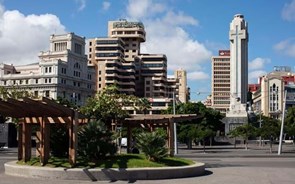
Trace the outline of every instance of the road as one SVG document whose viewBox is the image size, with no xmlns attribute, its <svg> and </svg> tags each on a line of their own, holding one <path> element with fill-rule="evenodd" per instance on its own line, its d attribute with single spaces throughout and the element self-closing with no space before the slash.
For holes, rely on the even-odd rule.
<svg viewBox="0 0 295 184">
<path fill-rule="evenodd" d="M 197 161 L 206 163 L 206 174 L 203 176 L 188 178 L 164 180 L 156 180 L 146 181 L 142 180 L 134 181 L 98 181 L 93 183 L 113 183 L 120 184 L 127 183 L 150 184 L 154 183 L 169 184 L 180 184 L 178 183 L 191 184 L 195 183 L 202 184 L 220 184 L 227 183 L 250 184 L 295 184 L 295 154 L 292 152 L 287 152 L 290 154 L 286 154 L 279 157 L 274 154 L 267 154 L 262 150 L 256 150 L 254 149 L 246 151 L 242 149 L 237 150 L 231 149 L 219 149 L 211 149 L 206 153 L 202 153 L 202 151 L 198 149 L 192 150 L 186 150 L 184 149 L 179 151 L 181 157 L 185 157 Z M 26 184 L 36 183 L 41 184 L 50 184 L 48 183 L 65 184 L 92 183 L 92 181 L 61 181 L 63 180 L 56 181 L 41 179 L 24 178 L 8 176 L 4 174 L 4 163 L 12 160 L 16 160 L 17 156 L 16 149 L 10 150 L 0 151 L 0 184 L 13 184 L 17 183 Z"/>
</svg>

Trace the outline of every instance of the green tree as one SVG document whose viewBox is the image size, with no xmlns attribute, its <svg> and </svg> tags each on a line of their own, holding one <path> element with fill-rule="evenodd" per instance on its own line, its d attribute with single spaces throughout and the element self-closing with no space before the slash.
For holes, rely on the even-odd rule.
<svg viewBox="0 0 295 184">
<path fill-rule="evenodd" d="M 27 90 L 24 89 L 17 86 L 11 86 L 9 89 L 2 86 L 0 86 L 0 98 L 1 98 L 5 100 L 9 99 L 7 98 L 19 99 L 25 97 L 33 97 L 33 94 Z"/>
<path fill-rule="evenodd" d="M 82 127 L 78 132 L 78 154 L 83 157 L 89 160 L 97 160 L 102 159 L 109 155 L 113 155 L 116 153 L 117 149 L 116 145 L 112 142 L 114 141 L 113 137 L 113 133 L 108 130 L 110 129 L 107 129 L 102 121 L 98 120 L 99 121 L 92 121 Z"/>
<path fill-rule="evenodd" d="M 135 99 L 135 109 L 144 114 L 147 114 L 148 111 L 151 107 L 151 105 L 148 99 L 144 98 L 137 98 L 139 99 Z"/>
<path fill-rule="evenodd" d="M 198 127 L 197 125 L 197 130 L 195 132 L 195 139 L 198 140 L 202 141 L 203 148 L 204 154 L 205 152 L 206 140 L 211 137 L 215 135 L 215 132 L 211 129 L 205 126 L 199 125 Z"/>
<path fill-rule="evenodd" d="M 280 130 L 280 124 L 279 120 L 273 118 L 267 117 L 265 117 L 265 116 L 261 118 L 263 118 L 263 122 L 261 128 L 258 129 L 258 135 L 262 137 L 264 139 L 269 139 L 270 143 L 270 151 L 272 154 L 272 148 L 273 140 L 279 136 Z"/>
<path fill-rule="evenodd" d="M 286 115 L 285 122 L 285 131 L 287 134 L 289 136 L 293 138 L 293 143 L 294 145 L 295 135 L 295 106 L 291 107 L 289 107 Z"/>
<path fill-rule="evenodd" d="M 231 130 L 228 134 L 228 135 L 230 138 L 234 138 L 234 148 L 236 148 L 236 138 L 239 137 L 239 132 L 235 129 Z"/>
<path fill-rule="evenodd" d="M 144 132 L 137 134 L 136 139 L 136 147 L 138 148 L 144 153 L 148 160 L 153 161 L 157 161 L 162 158 L 166 157 L 168 154 L 168 150 L 165 145 L 166 145 L 166 135 L 163 134 L 163 131 L 157 130 L 153 132 Z"/>
<path fill-rule="evenodd" d="M 192 141 L 196 139 L 197 131 L 199 127 L 199 125 L 201 125 L 201 129 L 202 131 L 207 130 L 204 132 L 209 132 L 209 128 L 210 130 L 210 146 L 212 143 L 212 139 L 216 134 L 217 131 L 223 131 L 224 127 L 224 126 L 220 120 L 224 117 L 220 114 L 220 112 L 210 108 L 206 108 L 206 106 L 202 103 L 201 102 L 195 103 L 187 102 L 189 103 L 182 103 L 176 104 L 176 114 L 196 114 L 200 117 L 198 119 L 191 122 L 185 122 L 179 123 L 177 128 L 178 132 L 178 139 L 181 141 L 186 143 L 189 149 L 191 149 L 192 145 Z M 169 107 L 164 113 L 172 114 L 173 113 L 173 109 L 170 105 Z M 208 138 L 207 136 L 206 139 Z"/>
<path fill-rule="evenodd" d="M 247 151 L 248 147 L 248 141 L 249 137 L 256 135 L 256 128 L 252 125 L 248 123 L 237 127 L 236 128 L 236 134 L 241 137 L 245 140 L 245 148 Z"/>
<path fill-rule="evenodd" d="M 105 89 L 98 93 L 97 93 L 95 97 L 92 97 L 88 99 L 85 105 L 86 106 L 81 107 L 81 112 L 88 116 L 90 118 L 94 118 L 92 119 L 100 120 L 99 119 L 106 123 L 107 126 L 111 125 L 111 123 L 115 123 L 127 117 L 128 117 L 128 112 L 122 108 L 126 105 L 133 105 L 136 97 L 118 93 L 117 87 L 115 86 L 107 86 Z"/>
</svg>

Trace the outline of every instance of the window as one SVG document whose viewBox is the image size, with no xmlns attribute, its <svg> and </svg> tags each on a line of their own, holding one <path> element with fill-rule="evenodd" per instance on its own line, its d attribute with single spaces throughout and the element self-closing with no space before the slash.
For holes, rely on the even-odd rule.
<svg viewBox="0 0 295 184">
<path fill-rule="evenodd" d="M 99 81 L 101 81 L 101 77 L 99 77 Z"/>
<path fill-rule="evenodd" d="M 38 91 L 34 91 L 34 97 L 38 97 Z"/>
<path fill-rule="evenodd" d="M 45 97 L 50 97 L 50 91 L 48 90 L 46 91 L 45 92 Z"/>
<path fill-rule="evenodd" d="M 45 67 L 45 73 L 48 73 L 48 67 Z"/>
<path fill-rule="evenodd" d="M 35 79 L 35 83 L 38 84 L 38 79 Z"/>
<path fill-rule="evenodd" d="M 26 84 L 30 83 L 28 82 L 30 81 L 26 80 Z"/>
<path fill-rule="evenodd" d="M 78 54 L 82 54 L 82 45 L 75 43 L 74 52 Z"/>
<path fill-rule="evenodd" d="M 92 46 L 92 42 L 90 40 L 89 45 L 90 46 Z"/>
</svg>

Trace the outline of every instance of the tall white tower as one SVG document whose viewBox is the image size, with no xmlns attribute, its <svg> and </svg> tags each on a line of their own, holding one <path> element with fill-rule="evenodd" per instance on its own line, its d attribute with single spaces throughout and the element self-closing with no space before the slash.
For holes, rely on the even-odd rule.
<svg viewBox="0 0 295 184">
<path fill-rule="evenodd" d="M 229 37 L 230 41 L 230 106 L 229 110 L 226 114 L 226 117 L 222 120 L 225 124 L 225 134 L 232 130 L 239 126 L 244 125 L 242 124 L 248 123 L 247 103 L 248 81 L 248 32 L 247 23 L 244 19 L 244 16 L 240 14 L 236 14 L 230 25 Z"/>
<path fill-rule="evenodd" d="M 232 110 L 232 106 L 236 104 L 237 101 L 239 101 L 243 104 L 247 104 L 248 81 L 248 30 L 247 23 L 244 19 L 244 16 L 240 14 L 236 14 L 230 25 L 229 37 L 230 41 L 230 51 L 231 55 L 230 60 L 230 79 L 231 77 L 230 88 L 231 97 L 230 104 Z"/>
</svg>

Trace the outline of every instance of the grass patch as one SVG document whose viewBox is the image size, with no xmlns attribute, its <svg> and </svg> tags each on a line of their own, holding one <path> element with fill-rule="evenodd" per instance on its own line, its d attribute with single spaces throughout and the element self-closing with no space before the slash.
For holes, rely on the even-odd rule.
<svg viewBox="0 0 295 184">
<path fill-rule="evenodd" d="M 108 157 L 102 160 L 99 160 L 94 162 L 85 160 L 86 159 L 79 158 L 77 159 L 77 163 L 75 167 L 76 168 L 129 168 L 150 167 L 156 167 L 179 166 L 184 166 L 193 164 L 194 162 L 190 160 L 182 159 L 184 158 L 173 157 L 169 157 L 162 159 L 157 162 L 152 162 L 147 160 L 144 155 L 138 154 L 120 154 L 122 155 L 111 156 L 113 157 Z M 70 164 L 68 162 L 68 158 L 65 158 L 51 157 L 48 162 L 49 163 L 44 166 L 49 167 L 58 167 L 71 168 Z M 40 166 L 39 157 L 34 157 L 36 158 L 33 158 L 29 161 L 25 163 L 21 161 L 16 162 L 19 164 L 34 166 Z"/>
</svg>

